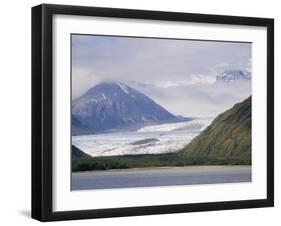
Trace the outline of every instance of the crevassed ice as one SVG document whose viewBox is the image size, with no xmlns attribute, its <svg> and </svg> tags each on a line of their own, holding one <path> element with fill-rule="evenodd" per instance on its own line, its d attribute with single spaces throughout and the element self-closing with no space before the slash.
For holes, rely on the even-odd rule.
<svg viewBox="0 0 281 226">
<path fill-rule="evenodd" d="M 195 119 L 197 120 L 185 121 L 187 122 L 174 123 L 170 123 L 152 126 L 150 126 L 144 127 L 138 130 L 138 132 L 143 132 L 160 131 L 164 131 L 183 130 L 198 130 L 200 131 L 206 128 L 206 126 L 210 124 L 213 119 Z"/>
<path fill-rule="evenodd" d="M 73 144 L 88 154 L 94 157 L 97 156 L 105 156 L 128 155 L 151 154 L 156 154 L 173 153 L 178 151 L 191 141 L 198 134 L 211 123 L 212 119 L 208 119 L 204 120 L 195 120 L 187 122 L 165 124 L 157 126 L 151 126 L 143 128 L 138 131 L 120 132 L 82 136 L 73 136 L 72 139 Z"/>
</svg>

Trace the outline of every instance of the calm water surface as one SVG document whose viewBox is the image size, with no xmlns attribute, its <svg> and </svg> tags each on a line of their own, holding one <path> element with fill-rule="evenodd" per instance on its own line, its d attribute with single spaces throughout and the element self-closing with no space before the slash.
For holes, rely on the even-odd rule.
<svg viewBox="0 0 281 226">
<path fill-rule="evenodd" d="M 72 173 L 72 190 L 108 189 L 113 188 L 123 188 L 142 187 L 161 186 L 184 185 L 206 184 L 227 183 L 251 182 L 251 166 L 190 166 L 186 167 L 157 168 L 141 169 L 135 169 L 100 171 L 77 173 Z"/>
</svg>

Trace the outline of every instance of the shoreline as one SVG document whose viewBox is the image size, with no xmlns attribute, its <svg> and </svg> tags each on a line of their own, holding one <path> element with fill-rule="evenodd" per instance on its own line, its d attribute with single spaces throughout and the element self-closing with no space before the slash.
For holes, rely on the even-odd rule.
<svg viewBox="0 0 281 226">
<path fill-rule="evenodd" d="M 72 160 L 72 172 L 93 171 L 101 171 L 127 169 L 137 169 L 167 167 L 174 167 L 197 166 L 214 166 L 219 165 L 224 166 L 247 165 L 251 165 L 251 161 L 240 159 L 221 159 L 210 157 L 201 157 L 195 156 L 187 157 L 183 155 L 180 152 L 167 154 L 141 155 L 134 155 L 112 156 L 106 157 L 84 158 L 77 158 Z"/>
<path fill-rule="evenodd" d="M 179 169 L 194 168 L 192 169 L 205 168 L 211 168 L 215 169 L 222 168 L 249 168 L 253 166 L 251 165 L 195 165 L 191 166 L 172 166 L 154 167 L 144 167 L 132 168 L 116 169 L 100 170 L 82 171 L 75 171 L 70 173 L 73 175 L 77 174 L 96 173 L 117 172 L 124 172 L 128 171 L 132 172 L 137 171 L 147 171 L 160 170 Z"/>
</svg>

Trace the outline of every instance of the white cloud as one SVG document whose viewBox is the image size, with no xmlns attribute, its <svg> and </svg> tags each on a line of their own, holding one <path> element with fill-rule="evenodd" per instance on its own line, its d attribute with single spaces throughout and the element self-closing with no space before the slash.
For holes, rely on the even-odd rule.
<svg viewBox="0 0 281 226">
<path fill-rule="evenodd" d="M 99 82 L 94 74 L 95 73 L 90 73 L 89 71 L 78 68 L 72 68 L 72 99 L 74 99 L 78 97 L 84 93 L 87 90 Z"/>
<path fill-rule="evenodd" d="M 218 113 L 227 106 L 241 98 L 237 93 L 244 94 L 250 91 L 249 87 L 229 87 L 226 89 L 222 87 L 214 86 L 215 77 L 222 70 L 232 67 L 236 67 L 251 68 L 251 44 L 246 43 L 242 43 L 199 41 L 133 38 L 98 36 L 73 36 L 73 47 L 72 51 L 73 57 L 73 77 L 72 81 L 73 97 L 77 97 L 94 85 L 102 81 L 112 81 L 128 83 L 142 91 L 151 97 L 173 113 L 176 114 L 191 115 L 198 114 L 213 115 Z M 227 89 L 234 89 L 231 93 Z"/>
<path fill-rule="evenodd" d="M 164 88 L 175 87 L 192 85 L 199 84 L 211 84 L 215 82 L 216 80 L 214 76 L 206 75 L 194 74 L 196 75 L 190 75 L 192 76 L 188 79 L 190 80 L 178 80 L 164 81 L 154 84 L 157 86 Z"/>
</svg>

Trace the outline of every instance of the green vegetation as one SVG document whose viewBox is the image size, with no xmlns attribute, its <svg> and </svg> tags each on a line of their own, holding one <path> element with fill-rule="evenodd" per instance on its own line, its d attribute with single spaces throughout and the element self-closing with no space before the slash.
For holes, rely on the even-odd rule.
<svg viewBox="0 0 281 226">
<path fill-rule="evenodd" d="M 212 124 L 196 137 L 182 150 L 181 149 L 180 154 L 186 157 L 197 157 L 218 158 L 227 160 L 234 158 L 251 164 L 251 96 L 244 101 L 235 105 L 227 111 L 221 114 L 214 120 Z"/>
<path fill-rule="evenodd" d="M 77 148 L 73 146 L 72 153 L 72 172 L 81 171 L 100 170 L 133 168 L 154 167 L 171 167 L 180 166 L 203 165 L 251 165 L 251 96 L 244 101 L 235 105 L 227 111 L 221 114 L 214 120 L 212 124 L 196 137 L 185 147 L 177 153 L 171 154 L 145 155 L 131 155 L 119 156 L 97 157 L 92 157 L 86 154 Z"/>
<path fill-rule="evenodd" d="M 203 157 L 185 157 L 181 155 L 177 154 L 160 154 L 158 155 L 132 155 L 118 156 L 98 157 L 73 159 L 72 164 L 72 172 L 81 171 L 99 170 L 118 169 L 134 168 L 155 167 L 177 167 L 181 166 L 202 165 L 247 165 L 251 162 L 238 159 L 223 159 Z"/>
</svg>

